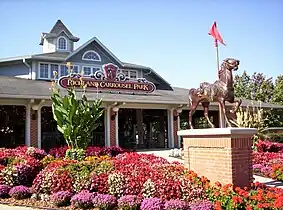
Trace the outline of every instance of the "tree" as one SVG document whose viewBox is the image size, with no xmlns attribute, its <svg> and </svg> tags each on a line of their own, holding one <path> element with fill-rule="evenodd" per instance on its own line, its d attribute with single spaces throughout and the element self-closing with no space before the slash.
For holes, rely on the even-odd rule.
<svg viewBox="0 0 283 210">
<path fill-rule="evenodd" d="M 274 89 L 273 94 L 272 102 L 283 105 L 283 75 L 279 75 L 276 79 L 275 81 L 275 85 Z"/>
<path fill-rule="evenodd" d="M 62 133 L 67 144 L 71 149 L 67 150 L 66 157 L 73 159 L 81 159 L 84 157 L 84 153 L 85 149 L 89 143 L 92 133 L 99 125 L 98 120 L 102 116 L 103 112 L 101 106 L 102 100 L 98 99 L 92 102 L 88 101 L 85 93 L 86 91 L 86 86 L 82 87 L 83 91 L 81 99 L 77 97 L 74 87 L 67 88 L 67 95 L 62 95 L 59 89 L 54 81 L 52 83 L 52 97 L 51 95 L 53 116 L 57 123 L 57 127 L 58 131 Z M 68 67 L 72 66 L 69 62 Z M 69 79 L 72 79 L 71 75 Z"/>
<path fill-rule="evenodd" d="M 272 78 L 268 78 L 261 73 L 255 73 L 251 76 L 248 75 L 246 71 L 241 75 L 235 75 L 234 84 L 235 92 L 235 96 L 244 99 L 254 100 L 257 101 L 269 103 L 278 103 L 283 105 L 283 76 L 278 76 L 274 84 L 273 85 Z M 277 109 L 271 109 L 269 110 L 264 110 L 262 113 L 264 121 L 263 127 L 279 127 L 283 126 L 283 110 Z"/>
<path fill-rule="evenodd" d="M 248 75 L 246 71 L 244 71 L 242 75 L 235 75 L 234 80 L 234 82 L 235 96 L 240 98 L 249 99 L 251 98 L 250 84 L 251 80 L 250 76 Z"/>
<path fill-rule="evenodd" d="M 261 73 L 255 73 L 251 76 L 248 75 L 246 71 L 243 71 L 245 72 L 241 75 L 242 76 L 236 75 L 234 80 L 235 96 L 240 98 L 247 99 L 264 102 L 268 103 L 271 102 L 273 93 L 274 87 L 272 80 L 272 77 L 268 78 L 264 75 Z"/>
</svg>

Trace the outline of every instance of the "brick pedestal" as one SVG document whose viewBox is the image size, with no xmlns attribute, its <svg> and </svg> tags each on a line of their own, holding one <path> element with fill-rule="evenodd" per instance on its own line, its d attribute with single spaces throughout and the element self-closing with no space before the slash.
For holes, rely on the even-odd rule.
<svg viewBox="0 0 283 210">
<path fill-rule="evenodd" d="M 252 142 L 251 138 L 258 130 L 251 128 L 216 128 L 214 129 L 195 129 L 178 131 L 178 135 L 182 136 L 184 141 L 184 162 L 186 167 L 190 170 L 192 170 L 200 176 L 205 176 L 213 183 L 217 181 L 223 184 L 232 184 L 235 186 L 243 187 L 248 186 L 253 181 L 252 162 Z"/>
</svg>

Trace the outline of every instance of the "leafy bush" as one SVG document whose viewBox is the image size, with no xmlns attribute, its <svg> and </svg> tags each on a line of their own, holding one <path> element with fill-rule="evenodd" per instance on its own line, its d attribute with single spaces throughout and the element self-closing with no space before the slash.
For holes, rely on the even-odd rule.
<svg viewBox="0 0 283 210">
<path fill-rule="evenodd" d="M 80 161 L 84 159 L 85 157 L 85 151 L 84 149 L 76 148 L 74 149 L 68 149 L 66 152 L 65 158 L 67 159 L 74 160 L 78 160 Z"/>
<path fill-rule="evenodd" d="M 44 151 L 36 149 L 29 147 L 18 147 L 14 149 L 5 149 L 0 151 L 0 161 L 1 165 L 0 176 L 0 184 L 6 184 L 10 186 L 22 185 L 29 186 L 31 185 L 33 180 L 40 171 L 42 167 L 41 163 L 39 159 L 45 155 Z M 37 154 L 43 155 L 41 156 Z"/>
<path fill-rule="evenodd" d="M 31 192 L 29 188 L 25 186 L 21 185 L 20 186 L 16 186 L 10 189 L 12 190 L 9 191 L 9 195 L 13 198 L 18 200 L 23 199 L 29 198 L 31 196 Z"/>
<path fill-rule="evenodd" d="M 100 147 L 90 146 L 86 148 L 85 152 L 85 156 L 87 157 L 91 156 L 95 156 L 99 157 L 104 156 L 114 157 L 120 154 L 125 153 L 125 150 L 119 147 L 114 146 L 108 147 Z M 71 148 L 67 146 L 65 146 L 63 147 L 54 148 L 50 149 L 49 154 L 56 158 L 64 158 L 67 150 Z"/>
<path fill-rule="evenodd" d="M 189 208 L 189 206 L 187 202 L 177 199 L 175 200 L 171 199 L 173 200 L 166 201 L 164 206 L 165 208 L 165 210 L 188 210 Z"/>
<path fill-rule="evenodd" d="M 88 209 L 92 208 L 93 206 L 92 200 L 94 199 L 95 195 L 92 193 L 88 191 L 83 191 L 75 195 L 71 198 L 71 203 L 75 208 Z"/>
<path fill-rule="evenodd" d="M 28 147 L 26 151 L 26 155 L 33 157 L 36 159 L 41 160 L 48 154 L 43 150 L 36 148 L 32 147 Z"/>
<path fill-rule="evenodd" d="M 9 192 L 11 188 L 10 186 L 6 185 L 0 185 L 0 198 L 5 198 L 9 197 Z"/>
<path fill-rule="evenodd" d="M 73 195 L 71 192 L 67 191 L 60 191 L 56 193 L 54 193 L 51 197 L 51 201 L 55 206 L 59 207 L 63 206 L 67 206 L 70 205 L 70 201 Z"/>
<path fill-rule="evenodd" d="M 279 181 L 283 181 L 283 164 L 276 164 L 272 166 L 272 170 L 271 175 L 272 178 L 277 180 Z"/>
<path fill-rule="evenodd" d="M 210 201 L 206 200 L 198 200 L 200 201 L 195 201 L 190 204 L 190 208 L 188 209 L 193 210 L 213 210 L 214 208 L 214 206 Z"/>
<path fill-rule="evenodd" d="M 114 209 L 114 206 L 115 208 L 117 204 L 117 200 L 115 196 L 106 194 L 97 194 L 93 200 L 93 204 L 95 208 L 99 208 L 101 210 L 110 210 Z"/>
<path fill-rule="evenodd" d="M 162 200 L 158 198 L 147 198 L 143 200 L 141 204 L 141 208 L 139 209 L 144 210 L 163 210 L 164 208 L 164 204 Z"/>
<path fill-rule="evenodd" d="M 257 151 L 260 152 L 283 152 L 283 144 L 281 143 L 272 142 L 268 141 L 265 140 L 265 141 L 260 140 L 257 144 Z"/>
<path fill-rule="evenodd" d="M 141 198 L 135 195 L 127 195 L 120 197 L 118 200 L 118 207 L 122 210 L 138 210 L 140 207 L 142 201 Z"/>
</svg>

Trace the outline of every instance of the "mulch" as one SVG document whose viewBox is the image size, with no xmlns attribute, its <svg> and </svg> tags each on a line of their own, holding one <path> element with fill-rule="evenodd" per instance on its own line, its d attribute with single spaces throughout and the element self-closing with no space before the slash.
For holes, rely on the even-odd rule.
<svg viewBox="0 0 283 210">
<path fill-rule="evenodd" d="M 32 199 L 28 199 L 18 200 L 11 198 L 7 198 L 5 199 L 0 199 L 0 204 L 12 206 L 27 207 L 36 209 L 55 210 L 63 209 L 66 210 L 74 210 L 74 208 L 70 206 L 66 207 L 59 207 L 61 208 L 56 207 L 49 202 L 47 201 L 43 201 Z"/>
</svg>

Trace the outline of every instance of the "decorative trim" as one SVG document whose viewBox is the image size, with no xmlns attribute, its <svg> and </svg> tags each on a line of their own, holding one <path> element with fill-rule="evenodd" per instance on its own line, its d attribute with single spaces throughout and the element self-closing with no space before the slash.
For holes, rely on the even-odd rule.
<svg viewBox="0 0 283 210">
<path fill-rule="evenodd" d="M 93 90 L 98 91 L 102 90 L 113 91 L 137 92 L 141 92 L 148 93 L 154 92 L 156 88 L 154 84 L 148 81 L 144 78 L 130 79 L 125 76 L 122 72 L 119 72 L 119 67 L 111 63 L 102 65 L 102 70 L 97 71 L 92 75 L 86 76 L 79 74 L 72 74 L 69 76 L 63 76 L 58 79 L 58 84 L 63 88 L 67 88 L 71 86 L 76 88 L 80 88 L 86 85 L 89 90 Z"/>
<path fill-rule="evenodd" d="M 91 61 L 101 61 L 101 57 L 100 56 L 96 51 L 93 50 L 89 50 L 85 52 L 82 57 L 82 60 Z M 84 57 L 87 53 L 91 53 L 91 52 L 97 55 L 98 59 L 98 60 L 91 59 L 85 58 Z"/>
<path fill-rule="evenodd" d="M 209 135 L 209 136 L 228 135 L 252 135 L 257 133 L 257 129 L 255 128 L 210 128 L 206 129 L 194 129 L 184 130 L 178 131 L 178 135 L 183 136 L 205 136 Z"/>
<path fill-rule="evenodd" d="M 68 41 L 66 37 L 64 36 L 60 36 L 59 38 L 58 36 L 56 49 L 58 50 L 67 51 L 68 49 Z M 62 37 L 65 41 L 66 43 L 66 48 L 64 49 L 60 49 L 59 46 L 59 41 Z"/>
</svg>

